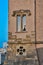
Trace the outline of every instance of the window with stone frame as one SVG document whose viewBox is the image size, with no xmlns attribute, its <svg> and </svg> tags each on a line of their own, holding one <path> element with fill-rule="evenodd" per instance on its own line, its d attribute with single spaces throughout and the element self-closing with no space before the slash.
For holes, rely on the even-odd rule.
<svg viewBox="0 0 43 65">
<path fill-rule="evenodd" d="M 17 26 L 17 32 L 25 32 L 26 30 L 26 15 L 24 13 L 21 17 L 21 15 L 17 15 L 17 23 L 16 28 Z"/>
<path fill-rule="evenodd" d="M 19 10 L 13 11 L 12 17 L 13 15 L 13 17 L 16 16 L 16 32 L 25 32 L 26 30 L 26 18 L 27 16 L 31 16 L 31 11 L 29 10 L 25 10 L 21 9 Z"/>
</svg>

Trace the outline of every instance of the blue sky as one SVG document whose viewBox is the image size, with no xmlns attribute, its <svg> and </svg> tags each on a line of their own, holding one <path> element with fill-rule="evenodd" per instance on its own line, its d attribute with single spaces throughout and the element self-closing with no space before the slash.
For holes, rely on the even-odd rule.
<svg viewBox="0 0 43 65">
<path fill-rule="evenodd" d="M 3 46 L 3 42 L 7 42 L 8 40 L 8 0 L 0 0 L 0 48 L 4 47 Z"/>
</svg>

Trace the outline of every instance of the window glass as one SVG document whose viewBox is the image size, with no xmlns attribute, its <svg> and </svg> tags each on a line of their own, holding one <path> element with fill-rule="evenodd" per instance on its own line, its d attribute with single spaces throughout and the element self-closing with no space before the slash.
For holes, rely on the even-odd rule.
<svg viewBox="0 0 43 65">
<path fill-rule="evenodd" d="M 26 31 L 26 15 L 22 15 L 22 17 L 19 15 L 17 15 L 17 32 Z"/>
<path fill-rule="evenodd" d="M 25 30 L 26 32 L 26 15 L 23 15 L 22 20 L 22 26 L 24 27 L 22 27 L 24 32 Z"/>
<path fill-rule="evenodd" d="M 17 15 L 17 31 L 20 32 L 21 30 L 21 16 L 19 15 Z"/>
</svg>

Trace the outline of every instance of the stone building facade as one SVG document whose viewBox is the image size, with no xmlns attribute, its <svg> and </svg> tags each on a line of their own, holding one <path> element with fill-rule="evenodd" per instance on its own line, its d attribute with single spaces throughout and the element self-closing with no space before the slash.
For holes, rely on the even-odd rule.
<svg viewBox="0 0 43 65">
<path fill-rule="evenodd" d="M 38 62 L 39 64 L 36 51 L 36 45 L 34 44 L 39 43 L 43 43 L 43 0 L 9 0 L 9 39 L 8 44 L 9 46 L 7 50 L 8 51 L 7 54 L 8 54 L 7 58 L 9 61 L 10 63 L 10 60 L 12 64 L 19 65 L 26 65 L 24 64 L 28 65 L 30 64 L 33 65 L 31 64 L 35 65 L 39 65 Z"/>
<path fill-rule="evenodd" d="M 32 35 L 31 34 L 35 34 L 35 21 L 36 21 L 36 41 L 38 42 L 38 41 L 43 42 L 43 22 L 42 21 L 43 21 L 43 0 L 40 1 L 40 0 L 36 0 L 36 5 L 35 5 L 35 0 L 33 0 L 31 1 L 31 0 L 22 0 L 22 1 L 20 0 L 17 1 L 17 0 L 9 0 L 9 32 L 12 32 L 13 35 L 17 35 L 18 38 L 25 38 L 26 37 L 26 35 L 30 35 L 32 41 Z M 19 32 L 17 32 L 17 15 L 19 15 L 20 14 L 20 16 L 21 16 L 25 14 L 26 15 L 26 31 L 24 32 L 24 31 L 19 31 Z M 12 16 L 14 12 L 15 13 L 15 16 Z M 29 15 L 29 10 L 31 15 Z M 19 4 L 18 4 L 19 3 Z M 24 5 L 25 5 L 25 6 Z M 36 11 L 35 10 L 36 10 Z M 28 11 L 28 12 L 27 11 Z M 15 12 L 16 12 L 16 13 Z M 19 13 L 18 12 L 19 12 Z"/>
</svg>

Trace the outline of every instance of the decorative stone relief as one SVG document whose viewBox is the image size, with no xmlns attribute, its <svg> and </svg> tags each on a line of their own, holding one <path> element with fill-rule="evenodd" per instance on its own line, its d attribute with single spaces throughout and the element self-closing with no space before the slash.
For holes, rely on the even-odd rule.
<svg viewBox="0 0 43 65">
<path fill-rule="evenodd" d="M 22 14 L 20 13 L 25 14 L 23 13 L 28 14 L 29 17 L 31 15 L 31 11 L 29 10 L 16 10 L 15 12 L 14 10 L 12 15 L 13 17 L 17 14 Z"/>
<path fill-rule="evenodd" d="M 26 56 L 26 50 L 25 46 L 21 45 L 17 45 L 19 46 L 16 46 L 16 56 Z"/>
</svg>

